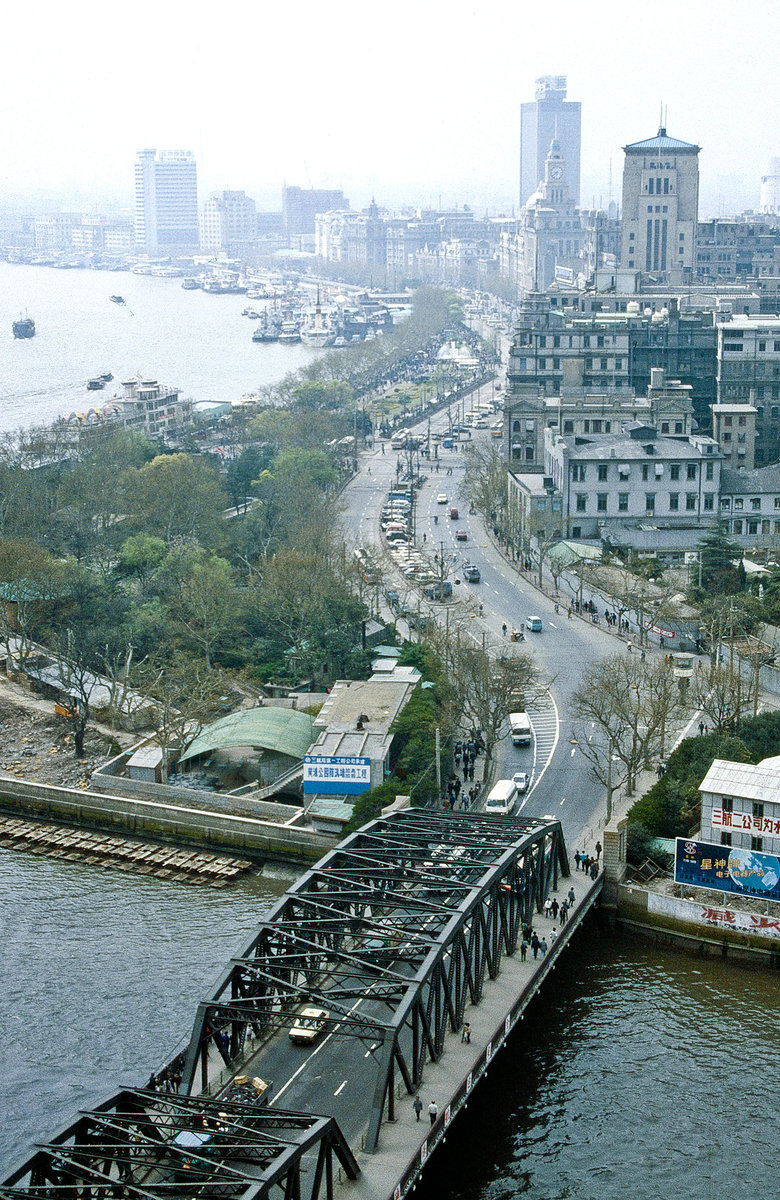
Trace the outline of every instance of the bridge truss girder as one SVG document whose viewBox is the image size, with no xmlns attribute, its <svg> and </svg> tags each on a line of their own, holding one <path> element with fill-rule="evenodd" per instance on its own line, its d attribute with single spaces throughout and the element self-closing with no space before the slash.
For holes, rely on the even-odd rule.
<svg viewBox="0 0 780 1200">
<path fill-rule="evenodd" d="M 289 1025 L 293 1012 L 306 1001 L 328 1010 L 327 1032 L 368 1041 L 377 1066 L 376 1087 L 368 1119 L 366 1150 L 376 1150 L 383 1117 L 394 1118 L 396 1073 L 410 1094 L 420 1087 L 425 1062 L 441 1057 L 447 1030 L 459 1030 L 467 1003 L 479 1003 L 486 979 L 498 975 L 502 956 L 515 953 L 522 928 L 570 869 L 559 821 L 503 819 L 412 810 L 376 820 L 349 837 L 309 871 L 273 907 L 242 954 L 230 964 L 211 997 L 199 1006 L 184 1067 L 182 1091 L 206 1089 L 213 1068 L 234 1068 L 243 1056 L 251 1033 L 256 1051 L 264 1038 Z M 371 999 L 371 1013 L 354 1011 L 360 997 Z"/>
<path fill-rule="evenodd" d="M 194 1194 L 206 1200 L 262 1200 L 273 1197 L 320 1200 L 333 1200 L 333 1155 L 351 1180 L 357 1178 L 360 1169 L 333 1117 L 282 1111 L 255 1104 L 127 1088 L 80 1116 L 0 1184 L 0 1200 L 27 1200 L 31 1197 L 65 1200 L 87 1195 L 92 1200 L 111 1200 L 120 1195 L 129 1200 L 189 1200 Z M 175 1139 L 181 1134 L 206 1136 L 209 1141 L 194 1150 L 178 1147 Z"/>
</svg>

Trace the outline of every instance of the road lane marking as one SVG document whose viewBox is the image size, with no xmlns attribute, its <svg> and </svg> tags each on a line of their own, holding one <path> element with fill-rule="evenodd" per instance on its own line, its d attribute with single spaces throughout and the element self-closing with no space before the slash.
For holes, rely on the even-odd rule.
<svg viewBox="0 0 780 1200">
<path fill-rule="evenodd" d="M 576 746 L 574 747 L 572 747 L 571 753 L 571 757 L 573 757 L 576 753 Z"/>
<path fill-rule="evenodd" d="M 561 799 L 560 804 L 561 805 L 563 805 L 565 802 L 565 797 Z"/>
<path fill-rule="evenodd" d="M 347 1085 L 348 1080 L 345 1080 L 333 1094 L 334 1096 L 338 1096 L 341 1092 Z"/>
</svg>

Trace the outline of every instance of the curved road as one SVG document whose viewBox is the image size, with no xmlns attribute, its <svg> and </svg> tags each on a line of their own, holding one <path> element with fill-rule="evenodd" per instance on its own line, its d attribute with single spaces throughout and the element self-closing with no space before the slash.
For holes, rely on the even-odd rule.
<svg viewBox="0 0 780 1200">
<path fill-rule="evenodd" d="M 432 556 L 434 548 L 459 566 L 468 559 L 479 567 L 482 578 L 479 584 L 466 584 L 457 569 L 451 576 L 455 599 L 449 604 L 421 604 L 443 621 L 448 608 L 451 620 L 473 619 L 475 634 L 483 634 L 496 651 L 502 643 L 502 624 L 517 628 L 532 614 L 542 617 L 543 632 L 526 635 L 526 648 L 532 653 L 543 676 L 550 680 L 551 703 L 542 702 L 530 711 L 535 735 L 533 748 L 514 747 L 507 736 L 495 752 L 498 776 L 508 776 L 517 770 L 533 771 L 532 787 L 515 810 L 526 815 L 553 815 L 561 820 L 570 850 L 578 838 L 595 828 L 605 805 L 604 789 L 591 778 L 587 763 L 573 742 L 568 702 L 586 666 L 620 647 L 604 629 L 566 616 L 567 601 L 556 615 L 553 604 L 507 562 L 486 535 L 481 517 L 470 515 L 462 486 L 463 453 L 439 448 L 438 474 L 433 461 L 421 460 L 421 471 L 428 476 L 416 497 L 416 546 Z M 371 546 L 382 563 L 379 514 L 391 484 L 395 481 L 398 456 L 386 442 L 384 455 L 379 446 L 361 457 L 360 471 L 343 493 L 345 535 L 357 545 Z M 404 592 L 401 574 L 384 560 L 388 572 L 385 586 Z M 432 432 L 449 428 L 445 411 L 430 419 Z M 459 508 L 458 520 L 448 519 L 451 504 Z M 456 530 L 466 530 L 467 542 L 456 541 Z M 427 420 L 415 428 L 416 434 L 427 434 Z M 447 495 L 447 505 L 435 501 L 439 492 Z M 471 436 L 489 438 L 489 431 L 474 431 Z M 491 387 L 483 387 L 484 399 L 489 399 Z"/>
</svg>

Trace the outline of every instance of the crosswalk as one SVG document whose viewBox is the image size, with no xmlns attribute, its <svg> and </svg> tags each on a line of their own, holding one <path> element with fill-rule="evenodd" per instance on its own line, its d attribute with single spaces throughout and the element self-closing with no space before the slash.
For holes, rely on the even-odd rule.
<svg viewBox="0 0 780 1200">
<path fill-rule="evenodd" d="M 558 710 L 551 693 L 546 690 L 527 703 L 526 709 L 533 728 L 534 737 L 533 752 L 532 785 L 530 791 L 533 791 L 540 781 L 551 760 L 558 742 L 560 727 Z"/>
</svg>

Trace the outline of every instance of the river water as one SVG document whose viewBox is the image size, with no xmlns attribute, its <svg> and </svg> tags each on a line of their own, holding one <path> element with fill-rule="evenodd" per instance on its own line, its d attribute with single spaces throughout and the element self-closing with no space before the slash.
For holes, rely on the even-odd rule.
<svg viewBox="0 0 780 1200">
<path fill-rule="evenodd" d="M 551 985 L 448 1140 L 446 1157 L 433 1163 L 417 1194 L 420 1200 L 502 1200 L 521 1195 L 532 1200 L 741 1200 L 774 1189 L 776 1177 L 774 1081 L 780 1073 L 776 976 L 659 950 L 590 929 L 568 954 Z M 196 888 L 0 850 L 0 961 L 2 965 L 3 1047 L 0 1096 L 0 1174 L 38 1140 L 122 1083 L 140 1083 L 188 1037 L 196 1005 L 291 876 L 274 869 L 224 890 Z M 86 393 L 85 380 L 98 372 L 152 376 L 199 400 L 236 398 L 310 361 L 317 352 L 304 347 L 252 344 L 252 323 L 240 315 L 246 298 L 183 291 L 178 281 L 111 273 L 0 265 L 0 431 L 39 423 L 108 399 L 112 391 Z M 36 321 L 39 334 L 28 342 L 12 339 L 11 322 L 25 308 Z M 125 308 L 109 303 L 111 292 L 125 296 Z"/>
<path fill-rule="evenodd" d="M 299 344 L 252 343 L 253 322 L 241 315 L 242 308 L 262 305 L 241 295 L 215 295 L 182 289 L 180 279 L 166 279 L 121 272 L 58 269 L 0 263 L 0 431 L 50 422 L 67 413 L 105 404 L 119 387 L 118 381 L 140 375 L 177 388 L 195 401 L 234 400 L 310 362 L 322 352 Z M 12 338 L 12 322 L 24 311 L 36 321 L 36 337 L 25 341 Z M 110 371 L 116 380 L 101 391 L 87 392 L 87 379 Z M 108 300 L 111 294 L 122 294 L 126 304 L 120 307 Z"/>
</svg>

